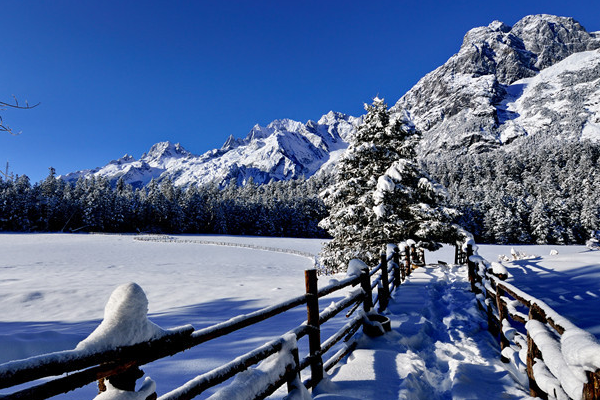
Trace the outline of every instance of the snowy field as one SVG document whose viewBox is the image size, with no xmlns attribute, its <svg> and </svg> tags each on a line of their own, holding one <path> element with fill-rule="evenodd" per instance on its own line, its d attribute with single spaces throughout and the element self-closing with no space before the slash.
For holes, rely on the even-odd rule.
<svg viewBox="0 0 600 400">
<path fill-rule="evenodd" d="M 112 291 L 121 283 L 136 282 L 144 289 L 149 301 L 150 319 L 165 329 L 192 323 L 196 330 L 304 293 L 304 270 L 312 267 L 313 262 L 309 254 L 317 254 L 323 244 L 321 239 L 301 239 L 207 236 L 177 236 L 180 242 L 162 241 L 157 236 L 151 241 L 140 241 L 129 235 L 1 234 L 0 242 L 0 362 L 72 348 L 94 330 L 102 318 L 105 304 Z M 412 278 L 415 291 L 427 296 L 423 303 L 415 304 L 407 285 L 404 290 L 409 298 L 398 296 L 390 307 L 392 315 L 401 315 L 400 320 L 394 322 L 395 331 L 384 339 L 364 340 L 358 353 L 332 374 L 330 387 L 326 383 L 320 388 L 322 400 L 335 395 L 351 397 L 345 393 L 365 386 L 366 381 L 358 376 L 373 375 L 383 366 L 368 359 L 376 353 L 394 367 L 392 377 L 404 392 L 378 398 L 418 398 L 418 394 L 444 398 L 452 386 L 454 399 L 468 391 L 468 382 L 459 378 L 469 372 L 459 368 L 462 360 L 481 359 L 490 379 L 502 375 L 502 387 L 519 398 L 519 387 L 509 386 L 506 374 L 496 362 L 486 360 L 496 356 L 494 344 L 475 318 L 471 325 L 478 327 L 470 340 L 452 332 L 472 323 L 464 320 L 475 316 L 471 297 L 464 293 L 464 269 L 424 269 Z M 506 264 L 517 285 L 542 299 L 581 327 L 600 335 L 600 252 L 591 252 L 580 246 L 518 246 L 516 250 L 541 257 Z M 286 314 L 175 356 L 143 367 L 144 371 L 156 381 L 159 395 L 180 385 L 199 374 L 224 363 L 284 333 L 305 319 L 305 308 L 299 307 Z M 510 255 L 511 246 L 481 246 L 479 253 L 490 261 L 496 261 L 499 254 Z M 453 249 L 449 247 L 426 255 L 428 262 L 453 262 Z M 96 387 L 91 386 L 59 397 L 67 399 L 94 398 Z M 447 325 L 432 324 L 429 330 L 421 331 L 423 324 L 418 313 L 425 310 L 426 320 L 442 319 Z M 420 364 L 430 367 L 435 357 L 436 369 L 431 369 L 430 382 L 416 372 Z M 423 294 L 416 283 L 429 278 L 436 290 Z M 224 242 L 270 249 L 208 245 L 205 241 Z M 392 351 L 386 354 L 364 350 L 370 346 L 381 347 L 383 342 Z M 326 326 L 322 337 L 327 337 L 344 322 L 338 321 Z M 354 372 L 352 361 L 363 360 L 360 370 Z M 449 332 L 443 338 L 430 333 L 445 329 Z M 485 350 L 476 356 L 475 349 L 486 343 Z M 329 284 L 329 278 L 319 278 L 319 285 Z M 549 256 L 551 249 L 558 249 L 559 255 Z M 445 345 L 442 338 L 458 339 Z M 403 350 L 402 356 L 392 354 Z"/>
</svg>

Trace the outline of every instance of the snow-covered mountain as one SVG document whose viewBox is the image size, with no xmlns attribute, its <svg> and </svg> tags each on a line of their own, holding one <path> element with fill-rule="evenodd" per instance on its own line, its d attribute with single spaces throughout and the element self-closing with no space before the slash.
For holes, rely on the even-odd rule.
<svg viewBox="0 0 600 400">
<path fill-rule="evenodd" d="M 96 169 L 73 172 L 60 178 L 73 182 L 80 178 L 93 175 L 107 177 L 113 184 L 121 177 L 128 183 L 138 187 L 146 184 L 152 179 L 171 179 L 175 185 L 186 186 L 192 183 L 205 183 L 216 181 L 223 185 L 234 179 L 243 184 L 251 178 L 257 183 L 265 183 L 271 180 L 286 180 L 304 176 L 309 177 L 333 164 L 347 146 L 347 139 L 362 119 L 331 111 L 316 122 L 311 120 L 305 124 L 287 119 L 277 120 L 264 127 L 256 125 L 244 139 L 230 136 L 221 148 L 212 150 L 200 156 L 193 155 L 180 145 L 167 142 L 157 143 L 138 160 L 128 155 Z"/>
<path fill-rule="evenodd" d="M 444 64 L 424 77 L 394 105 L 393 110 L 399 116 L 410 121 L 424 135 L 418 151 L 422 157 L 492 150 L 511 143 L 516 146 L 520 137 L 582 138 L 600 141 L 600 32 L 588 33 L 575 19 L 548 15 L 533 15 L 523 18 L 511 27 L 499 21 L 470 30 L 465 36 L 459 51 Z M 152 179 L 170 178 L 177 186 L 214 181 L 225 184 L 233 179 L 242 184 L 252 177 L 256 183 L 310 176 L 332 166 L 347 146 L 346 141 L 363 118 L 330 112 L 317 121 L 302 123 L 286 119 L 274 121 L 265 127 L 255 126 L 245 138 L 230 137 L 221 148 L 196 156 L 176 145 L 166 142 L 155 145 L 137 161 L 128 155 L 99 168 L 71 173 L 61 177 L 71 182 L 82 176 L 101 175 L 114 182 L 121 176 L 129 183 L 138 186 L 144 185 Z"/>
<path fill-rule="evenodd" d="M 589 33 L 577 22 L 571 18 L 543 15 L 535 15 L 522 18 L 512 28 L 497 20 L 486 26 L 470 30 L 465 36 L 460 50 L 444 64 L 424 77 L 395 104 L 395 110 L 407 110 L 412 121 L 423 134 L 421 154 L 426 155 L 448 150 L 459 153 L 487 150 L 513 141 L 516 137 L 537 134 L 543 132 L 554 136 L 574 138 L 600 138 L 598 123 L 600 119 L 600 52 L 600 33 Z"/>
</svg>

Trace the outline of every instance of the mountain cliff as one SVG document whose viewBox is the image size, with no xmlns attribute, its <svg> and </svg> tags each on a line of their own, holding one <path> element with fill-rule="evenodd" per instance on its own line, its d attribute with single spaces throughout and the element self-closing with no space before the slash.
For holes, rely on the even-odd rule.
<svg viewBox="0 0 600 400">
<path fill-rule="evenodd" d="M 395 104 L 394 110 L 406 110 L 414 124 L 424 134 L 419 151 L 424 156 L 445 151 L 457 153 L 486 151 L 509 143 L 518 137 L 544 132 L 568 138 L 590 137 L 589 120 L 594 125 L 600 117 L 598 111 L 599 92 L 594 88 L 598 86 L 600 58 L 596 49 L 600 48 L 600 34 L 589 33 L 577 22 L 571 18 L 548 15 L 534 15 L 523 18 L 512 27 L 496 20 L 487 26 L 472 29 L 465 35 L 460 50 L 444 64 L 424 77 Z"/>
</svg>

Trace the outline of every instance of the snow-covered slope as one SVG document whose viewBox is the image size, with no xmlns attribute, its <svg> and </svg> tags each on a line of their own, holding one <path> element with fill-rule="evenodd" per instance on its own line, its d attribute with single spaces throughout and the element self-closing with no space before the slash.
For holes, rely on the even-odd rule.
<svg viewBox="0 0 600 400">
<path fill-rule="evenodd" d="M 257 183 L 265 183 L 271 180 L 284 180 L 314 175 L 321 167 L 329 165 L 347 146 L 347 139 L 361 119 L 330 111 L 316 122 L 311 120 L 305 124 L 287 119 L 273 121 L 265 127 L 256 125 L 244 139 L 229 137 L 222 148 L 212 150 L 200 156 L 193 155 L 178 144 L 164 142 L 156 144 L 138 160 L 127 155 L 102 167 L 70 173 L 60 178 L 69 181 L 75 181 L 81 177 L 100 176 L 108 178 L 113 184 L 121 177 L 128 183 L 141 187 L 153 179 L 171 179 L 175 185 L 184 186 L 194 183 L 206 183 L 215 181 L 223 185 L 235 179 L 242 184 L 251 178 Z"/>
<path fill-rule="evenodd" d="M 423 135 L 418 154 L 423 157 L 486 151 L 509 144 L 518 145 L 517 138 L 529 136 L 546 136 L 552 139 L 600 139 L 600 32 L 589 33 L 576 21 L 571 18 L 548 15 L 532 15 L 524 18 L 511 27 L 499 21 L 470 30 L 465 36 L 459 51 L 444 64 L 424 77 L 393 106 L 398 117 L 409 120 Z M 166 142 L 157 144 L 139 160 L 126 156 L 103 167 L 68 174 L 62 178 L 72 182 L 82 176 L 105 176 L 114 184 L 121 176 L 128 183 L 138 186 L 144 185 L 152 179 L 170 178 L 177 186 L 216 181 L 223 186 L 235 178 L 241 184 L 251 178 L 257 183 L 311 176 L 320 171 L 331 168 L 347 147 L 347 140 L 362 119 L 330 111 L 317 122 L 309 121 L 305 124 L 287 119 L 274 121 L 265 127 L 256 125 L 245 138 L 230 137 L 221 148 L 196 156 L 176 145 Z"/>
<path fill-rule="evenodd" d="M 600 57 L 596 49 L 600 48 L 600 41 L 596 33 L 589 33 L 574 19 L 547 15 L 534 15 L 523 18 L 512 27 L 496 20 L 486 27 L 474 28 L 465 35 L 460 51 L 441 66 L 424 77 L 395 104 L 395 110 L 407 110 L 416 126 L 423 134 L 421 149 L 424 155 L 447 150 L 459 152 L 475 152 L 497 147 L 518 137 L 543 132 L 562 137 L 589 137 L 600 116 L 598 112 L 599 93 L 596 89 L 600 76 Z"/>
</svg>

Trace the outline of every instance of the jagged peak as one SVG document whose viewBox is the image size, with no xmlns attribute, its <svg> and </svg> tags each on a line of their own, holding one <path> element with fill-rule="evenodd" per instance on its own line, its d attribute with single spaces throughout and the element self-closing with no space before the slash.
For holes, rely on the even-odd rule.
<svg viewBox="0 0 600 400">
<path fill-rule="evenodd" d="M 132 156 L 128 154 L 126 154 L 119 159 L 113 160 L 108 164 L 119 165 L 135 161 L 135 158 Z"/>
<path fill-rule="evenodd" d="M 342 120 L 348 122 L 352 117 L 346 114 L 340 112 L 334 111 L 329 111 L 328 113 L 323 115 L 317 122 L 320 125 L 327 125 L 331 124 L 336 121 Z"/>
<path fill-rule="evenodd" d="M 155 160 L 166 158 L 179 157 L 187 157 L 193 155 L 185 149 L 178 143 L 173 144 L 169 141 L 165 141 L 154 144 L 149 151 L 150 152 L 144 154 L 141 158 L 146 160 L 150 159 Z"/>
<path fill-rule="evenodd" d="M 508 33 L 512 28 L 504 23 L 504 22 L 498 20 L 495 20 L 487 26 L 487 27 L 493 31 Z"/>
</svg>

